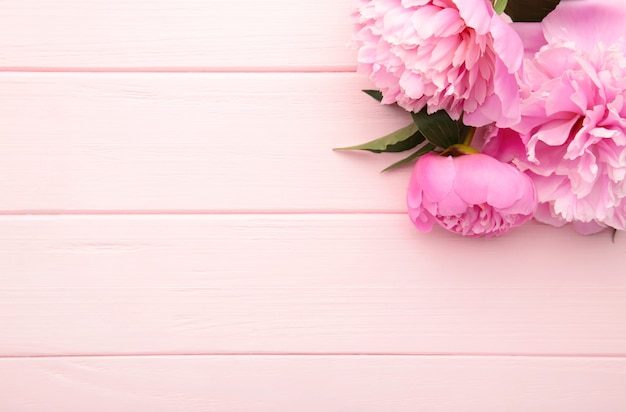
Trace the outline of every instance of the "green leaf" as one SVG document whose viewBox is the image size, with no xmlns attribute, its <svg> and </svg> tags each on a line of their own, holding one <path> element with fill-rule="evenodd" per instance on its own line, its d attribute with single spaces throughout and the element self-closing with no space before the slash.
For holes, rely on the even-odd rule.
<svg viewBox="0 0 626 412">
<path fill-rule="evenodd" d="M 365 93 L 379 102 L 381 102 L 383 98 L 382 92 L 381 92 L 377 90 L 361 90 Z"/>
<path fill-rule="evenodd" d="M 498 14 L 502 14 L 504 11 L 507 5 L 507 0 L 494 0 L 494 5 L 493 3 L 494 11 Z"/>
<path fill-rule="evenodd" d="M 452 145 L 460 143 L 460 134 L 458 122 L 451 119 L 447 113 L 443 109 L 432 114 L 428 114 L 426 107 L 417 113 L 411 112 L 413 120 L 419 130 L 429 142 L 444 149 Z"/>
<path fill-rule="evenodd" d="M 332 149 L 337 151 L 356 150 L 365 150 L 376 153 L 387 152 L 399 152 L 411 149 L 422 143 L 425 139 L 423 135 L 418 131 L 417 127 L 413 122 L 411 124 L 390 134 L 366 143 L 350 147 L 338 148 Z"/>
<path fill-rule="evenodd" d="M 437 147 L 431 143 L 427 143 L 427 144 L 406 158 L 399 161 L 389 166 L 380 172 L 382 173 L 391 170 L 409 163 L 423 155 L 432 151 Z"/>
<path fill-rule="evenodd" d="M 545 16 L 555 9 L 560 2 L 560 0 L 508 0 L 508 4 L 506 5 L 505 12 L 514 22 L 541 22 Z"/>
</svg>

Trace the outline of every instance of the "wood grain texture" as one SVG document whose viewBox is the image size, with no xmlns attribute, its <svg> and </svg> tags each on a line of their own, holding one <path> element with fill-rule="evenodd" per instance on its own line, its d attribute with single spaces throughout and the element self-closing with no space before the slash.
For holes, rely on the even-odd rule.
<svg viewBox="0 0 626 412">
<path fill-rule="evenodd" d="M 624 258 L 623 239 L 612 245 L 608 236 L 576 237 L 570 231 L 531 224 L 503 238 L 485 242 L 459 238 L 439 230 L 429 235 L 418 234 L 403 215 L 220 215 L 202 216 L 3 217 L 0 223 L 0 282 L 0 328 L 3 332 L 1 355 L 153 354 L 174 353 L 304 353 L 587 354 L 600 355 L 623 354 L 626 347 L 626 280 L 620 264 Z M 445 250 L 456 250 L 451 261 Z M 579 259 L 569 259 L 574 250 Z"/>
<path fill-rule="evenodd" d="M 230 70 L 256 71 L 261 70 L 297 71 L 302 70 L 354 70 L 357 53 L 347 46 L 351 39 L 351 0 L 319 0 L 314 2 L 286 0 L 136 0 L 114 1 L 86 0 L 0 0 L 0 67 L 7 69 L 45 70 L 90 69 L 121 70 Z"/>
<path fill-rule="evenodd" d="M 4 166 L 0 178 L 0 192 L 12 194 L 0 199 L 0 211 L 202 211 L 206 212 L 295 211 L 403 211 L 410 168 L 381 175 L 380 170 L 407 154 L 333 153 L 332 147 L 352 145 L 382 136 L 410 123 L 410 118 L 404 111 L 382 106 L 358 90 L 368 87 L 368 81 L 353 73 L 177 74 L 110 74 L 76 73 L 34 74 L 0 73 L 0 112 L 0 163 Z"/>
<path fill-rule="evenodd" d="M 355 214 L 321 215 L 231 214 L 227 215 L 151 215 L 71 216 L 0 216 L 0 277 L 3 288 L 55 288 L 228 287 L 351 287 L 374 288 L 403 287 L 432 288 L 539 288 L 547 291 L 567 287 L 579 289 L 616 288 L 626 287 L 626 277 L 621 264 L 626 258 L 625 237 L 620 233 L 612 244 L 609 233 L 587 236 L 576 235 L 571 229 L 529 223 L 500 238 L 481 240 L 463 238 L 436 228 L 430 234 L 422 234 L 414 228 L 406 215 Z"/>
<path fill-rule="evenodd" d="M 504 237 L 485 241 L 459 238 L 437 229 L 427 236 L 416 232 L 404 213 L 408 168 L 380 176 L 378 171 L 403 156 L 331 152 L 331 147 L 352 145 L 381 136 L 411 122 L 406 113 L 378 105 L 358 91 L 373 85 L 354 72 L 356 52 L 349 48 L 351 0 L 57 0 L 0 0 L 0 355 L 0 408 L 1 412 L 164 411 L 419 411 L 622 412 L 626 404 L 626 251 L 621 233 L 613 244 L 608 233 L 583 238 L 566 229 L 529 224 Z"/>
<path fill-rule="evenodd" d="M 202 412 L 207 411 L 327 411 L 398 412 L 422 410 L 431 412 L 466 411 L 555 412 L 621 411 L 626 403 L 626 362 L 623 358 L 609 359 L 454 357 L 318 356 L 310 357 L 272 356 L 221 357 L 205 356 L 182 357 L 23 359 L 0 359 L 0 401 L 6 410 L 21 412 L 46 412 L 52 410 L 76 412 L 85 410 L 131 412 L 145 410 L 157 412 L 176 411 Z"/>
</svg>

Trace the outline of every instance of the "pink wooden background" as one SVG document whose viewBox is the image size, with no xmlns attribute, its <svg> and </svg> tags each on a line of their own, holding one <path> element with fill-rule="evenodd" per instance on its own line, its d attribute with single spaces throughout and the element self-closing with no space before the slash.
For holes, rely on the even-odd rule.
<svg viewBox="0 0 626 412">
<path fill-rule="evenodd" d="M 378 105 L 358 90 L 371 84 L 355 72 L 355 52 L 349 49 L 351 0 L 0 0 L 0 363 L 0 410 L 10 412 L 57 411 L 449 411 L 626 411 L 626 235 L 581 237 L 569 230 L 530 224 L 504 237 L 487 241 L 458 238 L 438 230 L 426 236 L 414 230 L 403 211 L 408 168 L 380 175 L 378 171 L 398 158 L 393 156 L 332 152 L 330 148 L 360 143 L 407 124 L 407 115 Z"/>
</svg>

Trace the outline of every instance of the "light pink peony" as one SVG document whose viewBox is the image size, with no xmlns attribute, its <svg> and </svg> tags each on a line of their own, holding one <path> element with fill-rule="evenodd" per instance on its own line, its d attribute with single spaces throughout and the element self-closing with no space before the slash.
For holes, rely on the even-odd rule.
<svg viewBox="0 0 626 412">
<path fill-rule="evenodd" d="M 626 8 L 622 0 L 563 1 L 541 24 L 544 44 L 537 44 L 537 37 L 528 40 L 526 48 L 540 50 L 525 64 L 521 123 L 513 127 L 519 134 L 509 131 L 501 131 L 489 145 L 499 147 L 499 153 L 508 152 L 516 164 L 532 178 L 537 189 L 540 204 L 536 216 L 538 220 L 557 226 L 573 221 L 577 230 L 583 233 L 591 233 L 610 227 L 622 230 L 626 229 L 626 98 Z"/>
<path fill-rule="evenodd" d="M 523 45 L 518 35 L 493 9 L 489 0 L 356 0 L 355 23 L 355 45 L 358 49 L 358 70 L 369 75 L 376 87 L 382 91 L 384 104 L 397 103 L 406 110 L 416 112 L 427 106 L 429 114 L 444 108 L 455 121 L 464 112 L 464 121 L 467 125 L 480 126 L 495 122 L 501 127 L 509 126 L 519 121 L 519 91 L 515 74 L 520 67 L 523 55 Z"/>
<path fill-rule="evenodd" d="M 423 156 L 417 161 L 408 186 L 407 201 L 410 218 L 418 229 L 423 232 L 430 231 L 434 222 L 453 232 L 472 237 L 500 235 L 525 222 L 532 217 L 537 205 L 537 196 L 532 182 L 528 177 L 513 166 L 483 154 L 472 154 L 455 157 L 444 157 L 432 152 Z"/>
</svg>

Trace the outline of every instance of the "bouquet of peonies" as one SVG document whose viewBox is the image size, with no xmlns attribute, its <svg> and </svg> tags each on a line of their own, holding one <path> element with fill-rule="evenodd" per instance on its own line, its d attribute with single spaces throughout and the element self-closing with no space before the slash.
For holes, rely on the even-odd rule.
<svg viewBox="0 0 626 412">
<path fill-rule="evenodd" d="M 385 170 L 417 160 L 408 185 L 407 202 L 410 218 L 420 231 L 430 231 L 434 222 L 453 232 L 469 236 L 490 236 L 502 234 L 532 218 L 556 226 L 572 223 L 579 233 L 590 234 L 606 229 L 624 230 L 626 226 L 626 13 L 625 0 L 402 0 L 357 0 L 353 14 L 359 71 L 368 75 L 377 89 L 364 91 L 383 104 L 395 104 L 411 113 L 413 123 L 393 133 L 365 144 L 338 150 L 368 150 L 376 153 L 414 150 L 411 155 Z"/>
</svg>

